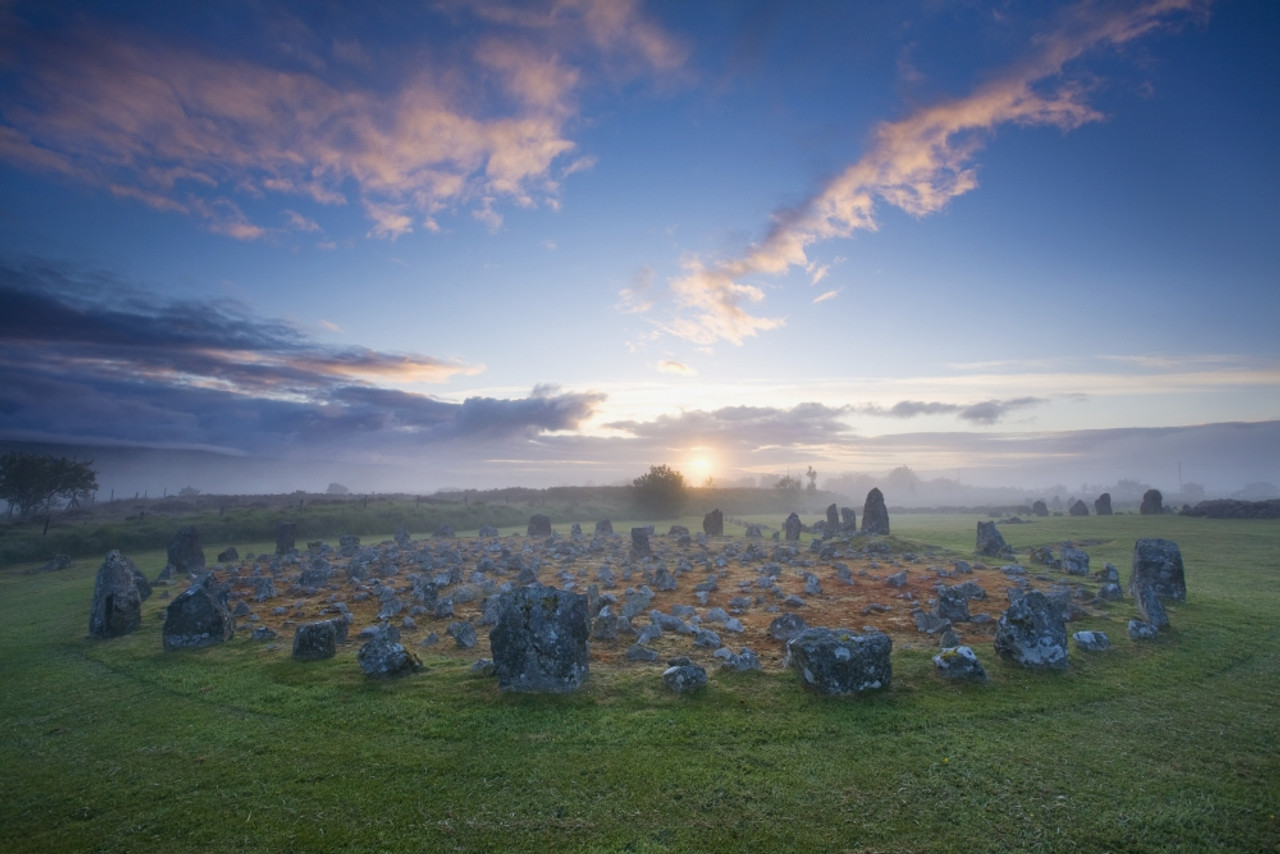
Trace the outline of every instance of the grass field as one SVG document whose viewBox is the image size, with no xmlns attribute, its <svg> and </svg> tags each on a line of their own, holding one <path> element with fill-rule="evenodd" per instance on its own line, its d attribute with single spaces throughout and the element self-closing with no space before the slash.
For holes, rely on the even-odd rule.
<svg viewBox="0 0 1280 854">
<path fill-rule="evenodd" d="M 993 677 L 987 686 L 945 684 L 932 674 L 930 643 L 894 650 L 894 686 L 875 696 L 835 700 L 807 695 L 789 672 L 713 674 L 707 690 L 680 697 L 663 690 L 657 670 L 593 671 L 584 691 L 568 696 L 507 696 L 456 657 L 423 655 L 429 671 L 394 683 L 367 682 L 356 665 L 354 643 L 329 662 L 298 663 L 239 634 L 227 645 L 184 654 L 160 651 L 161 600 L 147 601 L 141 632 L 96 643 L 85 636 L 96 560 L 59 573 L 26 576 L 24 564 L 0 572 L 0 850 L 11 851 L 967 851 L 1272 851 L 1280 843 L 1280 523 L 1163 517 L 1048 518 L 1000 530 L 1014 547 L 1084 540 L 1095 566 L 1110 560 L 1126 578 L 1135 538 L 1158 535 L 1179 542 L 1187 568 L 1188 602 L 1168 606 L 1173 627 L 1152 644 L 1132 643 L 1124 632 L 1131 604 L 1072 627 L 1108 631 L 1115 647 L 1100 656 L 1072 652 L 1069 672 L 1048 675 L 1011 668 L 986 648 L 976 650 Z M 894 516 L 894 535 L 970 556 L 977 517 Z M 131 554 L 150 578 L 163 566 L 163 553 Z"/>
</svg>

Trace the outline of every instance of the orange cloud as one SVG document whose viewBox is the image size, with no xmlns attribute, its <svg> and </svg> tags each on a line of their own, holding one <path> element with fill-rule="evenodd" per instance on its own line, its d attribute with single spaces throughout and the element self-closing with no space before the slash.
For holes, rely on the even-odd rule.
<svg viewBox="0 0 1280 854">
<path fill-rule="evenodd" d="M 1057 31 L 1040 39 L 1036 56 L 996 77 L 967 96 L 917 110 L 902 120 L 883 123 L 875 130 L 872 148 L 801 206 L 776 215 L 770 233 L 740 257 L 706 267 L 696 260 L 685 265 L 693 271 L 671 283 L 678 309 L 689 309 L 693 314 L 666 325 L 667 332 L 703 345 L 722 340 L 740 345 L 744 337 L 781 325 L 781 319 L 752 315 L 742 304 L 762 302 L 763 294 L 758 287 L 741 282 L 750 276 L 783 274 L 794 268 L 816 271 L 806 252 L 816 242 L 878 229 L 875 207 L 881 201 L 919 217 L 939 211 L 953 198 L 978 187 L 973 161 L 989 135 L 1004 124 L 1052 126 L 1068 130 L 1103 117 L 1086 103 L 1084 88 L 1068 81 L 1046 88 L 1069 62 L 1094 49 L 1124 43 L 1164 25 L 1171 13 L 1194 11 L 1206 5 L 1200 0 L 1155 0 L 1131 9 L 1108 13 L 1087 2 L 1066 13 Z"/>
</svg>

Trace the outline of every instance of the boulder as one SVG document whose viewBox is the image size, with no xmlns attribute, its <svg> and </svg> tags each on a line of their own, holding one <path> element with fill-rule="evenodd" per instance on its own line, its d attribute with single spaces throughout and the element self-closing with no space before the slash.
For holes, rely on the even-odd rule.
<svg viewBox="0 0 1280 854">
<path fill-rule="evenodd" d="M 1105 633 L 1098 631 L 1079 631 L 1072 636 L 1077 648 L 1086 651 L 1095 652 L 1104 651 L 1110 647 L 1110 642 L 1108 637 Z"/>
<path fill-rule="evenodd" d="M 1065 669 L 1068 665 L 1068 653 L 1065 626 L 1058 609 L 1040 591 L 1030 590 L 1015 601 L 1002 615 L 997 624 L 994 644 L 996 652 L 1006 660 L 1030 669 Z"/>
<path fill-rule="evenodd" d="M 933 658 L 936 673 L 942 678 L 950 680 L 962 680 L 984 683 L 989 680 L 986 671 L 971 648 L 966 645 L 942 648 Z"/>
<path fill-rule="evenodd" d="M 861 531 L 865 534 L 884 535 L 890 534 L 889 517 L 883 494 L 878 488 L 872 488 L 868 493 L 864 505 Z"/>
<path fill-rule="evenodd" d="M 1157 538 L 1144 538 L 1136 541 L 1129 583 L 1130 595 L 1137 600 L 1137 590 L 1144 586 L 1151 586 L 1159 598 L 1181 602 L 1186 600 L 1186 587 L 1182 557 L 1179 547 L 1171 541 Z"/>
<path fill-rule="evenodd" d="M 456 537 L 456 532 L 452 525 L 448 522 L 444 522 L 433 532 L 433 538 L 438 539 L 452 539 Z"/>
<path fill-rule="evenodd" d="M 1131 639 L 1136 640 L 1151 640 L 1156 638 L 1158 634 L 1158 629 L 1153 625 L 1149 623 L 1136 620 L 1130 620 L 1128 624 L 1128 634 Z"/>
<path fill-rule="evenodd" d="M 724 519 L 723 512 L 717 508 L 705 515 L 703 521 L 703 531 L 708 536 L 723 536 L 724 530 Z"/>
<path fill-rule="evenodd" d="M 500 596 L 498 621 L 490 632 L 490 644 L 501 690 L 507 691 L 539 693 L 565 693 L 577 689 L 588 676 L 588 633 L 587 600 L 585 596 L 538 585 L 510 590 Z"/>
<path fill-rule="evenodd" d="M 651 551 L 649 539 L 649 527 L 633 527 L 631 530 L 631 553 L 633 557 L 645 557 L 651 555 Z"/>
<path fill-rule="evenodd" d="M 184 526 L 178 530 L 168 544 L 168 564 L 173 567 L 175 574 L 186 574 L 202 570 L 206 564 L 204 552 L 200 545 L 199 533 L 195 526 Z"/>
<path fill-rule="evenodd" d="M 425 668 L 416 655 L 406 650 L 399 642 L 399 631 L 387 623 L 375 628 L 368 639 L 357 652 L 357 660 L 363 672 L 370 678 L 385 679 L 404 677 Z"/>
<path fill-rule="evenodd" d="M 1061 550 L 1060 567 L 1063 571 L 1071 575 L 1085 576 L 1089 575 L 1089 557 L 1087 553 L 1080 549 L 1064 545 Z"/>
<path fill-rule="evenodd" d="M 1077 499 L 1070 507 L 1068 511 L 1069 515 L 1075 517 L 1086 517 L 1090 515 L 1087 505 L 1081 500 Z"/>
<path fill-rule="evenodd" d="M 167 606 L 163 632 L 163 646 L 166 651 L 205 647 L 225 642 L 233 636 L 235 631 L 235 619 L 228 605 L 228 590 L 210 573 L 200 577 Z"/>
<path fill-rule="evenodd" d="M 536 514 L 530 517 L 527 527 L 527 536 L 550 536 L 553 531 L 551 522 L 548 516 L 541 514 Z"/>
<path fill-rule="evenodd" d="M 1095 511 L 1096 515 L 1101 516 L 1108 516 L 1113 515 L 1110 493 L 1103 493 L 1098 496 L 1094 503 Z"/>
<path fill-rule="evenodd" d="M 944 587 L 938 590 L 938 596 L 934 609 L 934 615 L 940 619 L 955 622 L 962 622 L 970 619 L 968 590 L 960 585 L 955 587 Z"/>
<path fill-rule="evenodd" d="M 307 661 L 332 658 L 336 654 L 337 636 L 337 628 L 331 620 L 299 624 L 294 636 L 292 651 L 292 658 Z"/>
<path fill-rule="evenodd" d="M 97 574 L 91 606 L 89 633 L 91 637 L 104 638 L 121 636 L 137 630 L 141 625 L 141 605 L 143 598 L 135 580 L 136 567 L 117 550 L 111 550 L 107 555 Z"/>
<path fill-rule="evenodd" d="M 978 521 L 976 535 L 976 553 L 985 556 L 999 556 L 1013 554 L 1011 550 L 998 530 L 995 522 L 986 522 Z"/>
<path fill-rule="evenodd" d="M 339 538 L 339 551 L 342 556 L 350 558 L 356 554 L 360 546 L 360 540 L 358 536 L 353 534 L 342 534 Z"/>
<path fill-rule="evenodd" d="M 770 636 L 778 640 L 789 641 L 808 627 L 806 621 L 801 617 L 792 613 L 785 613 L 771 620 L 768 631 Z"/>
<path fill-rule="evenodd" d="M 1163 507 L 1163 497 L 1159 490 L 1155 489 L 1149 489 L 1144 493 L 1139 511 L 1141 515 L 1158 515 L 1164 512 Z"/>
<path fill-rule="evenodd" d="M 217 554 L 217 562 L 224 564 L 235 563 L 239 562 L 240 558 L 238 551 L 235 546 L 231 546 Z"/>
<path fill-rule="evenodd" d="M 687 693 L 699 690 L 707 684 L 707 674 L 705 668 L 694 663 L 686 657 L 681 656 L 669 662 L 669 667 L 664 671 L 662 678 L 665 686 L 676 693 Z"/>
<path fill-rule="evenodd" d="M 277 525 L 276 540 L 276 555 L 283 555 L 291 552 L 295 549 L 296 539 L 296 524 L 291 522 L 282 522 Z"/>
<path fill-rule="evenodd" d="M 799 539 L 801 532 L 803 526 L 797 514 L 792 512 L 784 522 L 783 526 L 784 536 L 787 541 L 796 541 Z"/>
<path fill-rule="evenodd" d="M 819 694 L 841 696 L 889 688 L 892 675 L 890 657 L 892 643 L 888 636 L 880 632 L 858 635 L 847 629 L 809 628 L 801 632 L 787 642 L 787 663 L 798 673 L 805 687 Z"/>
<path fill-rule="evenodd" d="M 491 538 L 498 537 L 500 533 L 497 528 L 491 525 L 483 525 L 478 532 L 478 537 L 485 538 Z"/>
</svg>

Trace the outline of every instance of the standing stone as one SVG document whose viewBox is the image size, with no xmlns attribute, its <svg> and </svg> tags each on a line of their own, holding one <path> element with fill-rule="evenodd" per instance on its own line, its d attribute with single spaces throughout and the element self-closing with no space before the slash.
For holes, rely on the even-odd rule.
<svg viewBox="0 0 1280 854">
<path fill-rule="evenodd" d="M 717 508 L 704 516 L 703 525 L 703 530 L 707 536 L 723 536 L 724 531 L 723 512 Z"/>
<path fill-rule="evenodd" d="M 218 582 L 212 574 L 206 574 L 195 581 L 168 605 L 163 630 L 163 646 L 166 651 L 205 647 L 228 641 L 235 633 L 235 619 L 227 603 L 228 588 Z"/>
<path fill-rule="evenodd" d="M 1142 584 L 1137 590 L 1132 592 L 1139 614 L 1144 622 L 1153 626 L 1157 629 L 1164 628 L 1169 625 L 1169 620 L 1166 612 L 1155 589 L 1150 584 Z"/>
<path fill-rule="evenodd" d="M 299 625 L 295 633 L 292 650 L 292 657 L 299 660 L 310 661 L 332 658 L 336 654 L 337 636 L 337 627 L 332 619 Z"/>
<path fill-rule="evenodd" d="M 834 536 L 838 531 L 841 525 L 838 505 L 831 503 L 826 510 L 826 521 L 825 536 Z"/>
<path fill-rule="evenodd" d="M 490 633 L 490 644 L 500 687 L 504 691 L 543 693 L 565 693 L 577 689 L 588 676 L 588 632 L 587 601 L 585 596 L 538 585 L 508 591 L 500 599 L 498 621 Z"/>
<path fill-rule="evenodd" d="M 603 519 L 596 522 L 594 531 L 596 535 L 612 535 L 614 532 L 610 519 Z"/>
<path fill-rule="evenodd" d="M 354 556 L 359 549 L 360 544 L 360 540 L 357 535 L 349 534 L 342 534 L 339 538 L 339 550 L 341 555 L 348 558 Z"/>
<path fill-rule="evenodd" d="M 944 587 L 938 590 L 938 596 L 934 609 L 934 615 L 942 620 L 954 622 L 961 622 L 970 620 L 969 599 L 966 589 L 959 586 L 954 587 Z"/>
<path fill-rule="evenodd" d="M 143 598 L 135 580 L 136 567 L 117 550 L 110 550 L 97 574 L 91 607 L 89 633 L 91 637 L 104 638 L 121 636 L 137 630 L 141 625 L 141 605 Z"/>
<path fill-rule="evenodd" d="M 1186 587 L 1182 557 L 1179 547 L 1171 541 L 1157 538 L 1147 538 L 1136 541 L 1129 583 L 1129 592 L 1134 599 L 1138 599 L 1138 591 L 1141 587 L 1150 586 L 1159 598 L 1181 602 L 1186 600 Z"/>
<path fill-rule="evenodd" d="M 237 563 L 240 559 L 238 551 L 235 546 L 231 546 L 217 554 L 217 561 L 224 564 Z"/>
<path fill-rule="evenodd" d="M 399 642 L 399 630 L 388 624 L 384 624 L 374 630 L 372 637 L 357 651 L 357 660 L 362 670 L 368 677 L 386 679 L 403 677 L 425 668 L 415 654 L 406 650 Z"/>
<path fill-rule="evenodd" d="M 292 522 L 281 522 L 277 525 L 276 540 L 276 555 L 284 555 L 290 553 L 295 549 L 296 539 L 296 524 Z"/>
<path fill-rule="evenodd" d="M 1049 508 L 1043 500 L 1036 500 L 1032 505 L 1031 511 L 1034 516 L 1041 517 L 1048 517 L 1050 514 Z"/>
<path fill-rule="evenodd" d="M 1163 497 L 1159 490 L 1155 489 L 1150 489 L 1144 493 L 1140 507 L 1140 515 L 1158 515 L 1163 513 Z"/>
<path fill-rule="evenodd" d="M 886 535 L 890 534 L 889 517 L 883 494 L 878 488 L 872 488 L 867 495 L 864 505 L 861 531 L 865 534 L 873 534 Z"/>
<path fill-rule="evenodd" d="M 853 532 L 857 531 L 857 521 L 856 512 L 853 508 L 843 507 L 841 509 L 842 530 Z"/>
<path fill-rule="evenodd" d="M 665 686 L 670 690 L 679 694 L 696 691 L 704 687 L 707 682 L 707 674 L 705 668 L 692 662 L 692 660 L 684 656 L 670 660 L 668 669 L 664 671 L 662 678 Z"/>
<path fill-rule="evenodd" d="M 1077 517 L 1085 517 L 1089 516 L 1089 511 L 1087 506 L 1082 500 L 1078 499 L 1071 505 L 1068 512 L 1070 516 Z"/>
<path fill-rule="evenodd" d="M 649 528 L 647 527 L 633 527 L 631 530 L 631 552 L 633 557 L 642 557 L 649 556 L 651 552 L 649 540 Z"/>
<path fill-rule="evenodd" d="M 1108 516 L 1113 515 L 1110 493 L 1103 492 L 1094 502 L 1096 515 L 1101 516 Z"/>
<path fill-rule="evenodd" d="M 847 629 L 810 628 L 801 632 L 786 643 L 788 665 L 799 674 L 804 685 L 819 694 L 841 696 L 888 688 L 891 682 L 891 639 L 881 632 L 858 635 Z"/>
<path fill-rule="evenodd" d="M 1030 669 L 1065 669 L 1068 665 L 1067 635 L 1059 610 L 1040 591 L 1030 590 L 1014 602 L 998 620 L 994 644 L 996 651 L 1002 658 Z"/>
<path fill-rule="evenodd" d="M 177 531 L 168 545 L 168 564 L 174 567 L 174 573 L 185 574 L 202 570 L 206 564 L 204 552 L 200 545 L 199 533 L 195 526 L 184 526 Z"/>
<path fill-rule="evenodd" d="M 976 553 L 985 556 L 999 556 L 1013 553 L 998 530 L 995 522 L 986 522 L 978 521 L 976 535 Z"/>
<path fill-rule="evenodd" d="M 783 528 L 786 541 L 797 541 L 800 537 L 802 526 L 801 522 L 797 514 L 793 512 L 785 520 Z"/>
<path fill-rule="evenodd" d="M 550 536 L 553 532 L 551 521 L 548 516 L 541 514 L 536 514 L 530 517 L 527 527 L 527 536 Z"/>
</svg>

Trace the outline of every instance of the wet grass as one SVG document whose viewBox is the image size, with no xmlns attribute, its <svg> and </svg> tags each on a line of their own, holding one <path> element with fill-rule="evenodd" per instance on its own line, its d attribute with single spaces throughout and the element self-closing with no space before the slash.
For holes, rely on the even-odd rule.
<svg viewBox="0 0 1280 854">
<path fill-rule="evenodd" d="M 329 661 L 301 664 L 240 634 L 221 647 L 173 655 L 160 651 L 160 600 L 145 603 L 144 629 L 128 637 L 93 643 L 85 638 L 95 562 L 50 575 L 24 576 L 20 565 L 0 573 L 0 850 L 43 851 L 830 851 L 1264 851 L 1280 847 L 1280 523 L 1121 516 L 1049 519 L 1000 529 L 1015 547 L 1084 541 L 1095 565 L 1111 560 L 1126 578 L 1133 542 L 1138 536 L 1165 536 L 1180 543 L 1188 569 L 1189 601 L 1169 607 L 1173 628 L 1151 644 L 1136 644 L 1125 637 L 1126 606 L 1077 627 L 1107 630 L 1116 646 L 1101 656 L 1075 652 L 1068 672 L 1042 675 L 1005 666 L 987 648 L 977 650 L 993 678 L 987 686 L 947 685 L 935 678 L 926 646 L 895 651 L 893 689 L 869 698 L 830 700 L 806 694 L 788 673 L 713 674 L 707 690 L 687 698 L 666 693 L 654 669 L 593 673 L 584 691 L 566 697 L 506 696 L 455 658 L 424 656 L 428 672 L 394 683 L 366 682 L 354 662 L 354 644 Z M 974 517 L 904 515 L 893 520 L 897 538 L 967 553 L 974 543 Z M 134 555 L 149 577 L 161 569 L 163 554 Z"/>
</svg>

